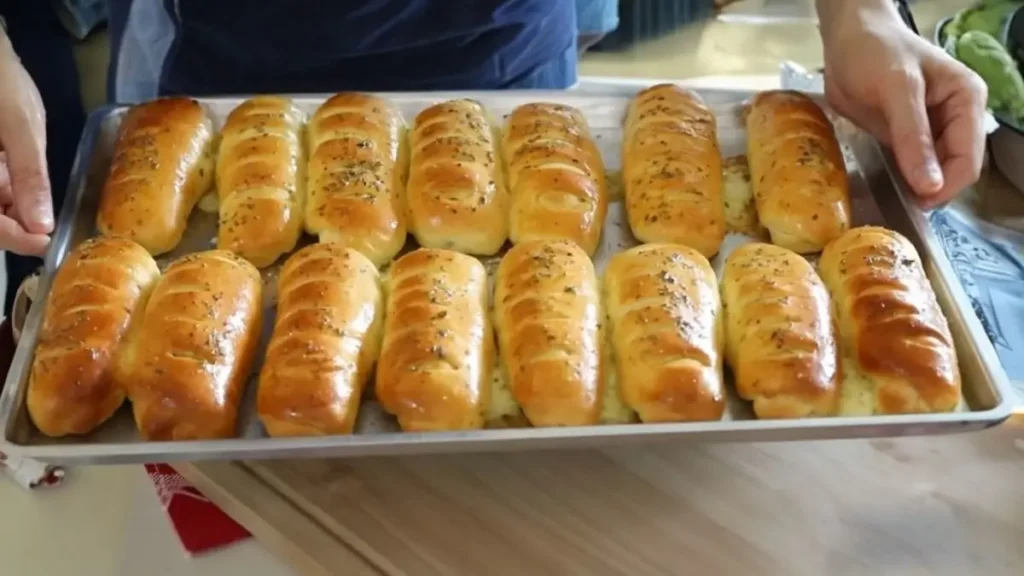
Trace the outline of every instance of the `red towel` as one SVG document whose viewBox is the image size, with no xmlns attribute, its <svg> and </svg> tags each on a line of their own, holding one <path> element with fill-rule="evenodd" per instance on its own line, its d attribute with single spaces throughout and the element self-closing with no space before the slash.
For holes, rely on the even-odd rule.
<svg viewBox="0 0 1024 576">
<path fill-rule="evenodd" d="M 192 555 L 198 554 L 220 548 L 251 537 L 248 532 L 204 496 L 170 466 L 166 464 L 146 464 L 145 468 L 155 487 L 162 506 L 169 518 L 185 550 Z"/>
</svg>

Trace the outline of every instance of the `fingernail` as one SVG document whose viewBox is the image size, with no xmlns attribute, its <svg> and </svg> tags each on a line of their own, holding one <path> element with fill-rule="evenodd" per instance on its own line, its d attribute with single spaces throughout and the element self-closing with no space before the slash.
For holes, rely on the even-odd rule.
<svg viewBox="0 0 1024 576">
<path fill-rule="evenodd" d="M 35 209 L 33 214 L 35 222 L 47 232 L 53 228 L 54 224 L 54 220 L 52 212 L 48 206 L 41 205 Z"/>
<path fill-rule="evenodd" d="M 915 175 L 916 179 L 921 185 L 926 187 L 928 192 L 934 192 L 939 190 L 943 183 L 943 177 L 941 169 L 935 161 L 928 161 L 919 169 Z"/>
</svg>

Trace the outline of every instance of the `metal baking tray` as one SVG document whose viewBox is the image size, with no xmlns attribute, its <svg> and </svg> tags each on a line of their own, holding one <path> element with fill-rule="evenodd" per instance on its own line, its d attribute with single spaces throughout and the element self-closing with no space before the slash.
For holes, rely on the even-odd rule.
<svg viewBox="0 0 1024 576">
<path fill-rule="evenodd" d="M 964 388 L 963 409 L 954 413 L 785 420 L 755 420 L 748 404 L 738 399 L 731 389 L 726 418 L 716 422 L 656 424 L 630 424 L 559 428 L 507 428 L 455 432 L 403 433 L 372 399 L 372 384 L 361 409 L 355 434 L 344 436 L 278 439 L 268 438 L 255 414 L 256 377 L 251 379 L 239 413 L 239 434 L 235 440 L 145 442 L 138 437 L 127 405 L 98 431 L 86 437 L 54 440 L 41 435 L 30 422 L 24 404 L 29 368 L 42 317 L 43 305 L 32 306 L 0 400 L 0 421 L 7 450 L 44 461 L 62 463 L 110 463 L 350 456 L 602 446 L 642 440 L 767 441 L 937 434 L 978 430 L 1003 422 L 1011 412 L 1009 384 L 997 358 L 923 212 L 917 208 L 900 178 L 892 176 L 893 160 L 872 139 L 843 120 L 835 120 L 850 177 L 854 224 L 883 224 L 904 234 L 917 246 L 941 306 L 949 320 L 959 354 Z M 524 102 L 556 101 L 577 107 L 586 115 L 610 173 L 619 171 L 622 122 L 627 102 L 644 84 L 619 83 L 600 90 L 553 92 L 397 93 L 385 95 L 401 109 L 408 122 L 424 107 L 448 98 L 467 97 L 478 99 L 499 119 Z M 72 246 L 93 235 L 98 196 L 106 175 L 123 107 L 108 107 L 90 115 L 79 150 L 71 187 L 41 277 L 40 294 L 46 294 L 54 273 Z M 752 91 L 700 90 L 718 116 L 721 150 L 726 157 L 745 153 L 745 139 L 741 111 Z M 600 249 L 595 258 L 599 272 L 611 254 L 636 244 L 629 231 L 621 201 L 611 204 Z M 215 236 L 216 216 L 197 210 L 190 219 L 188 235 L 176 251 L 160 260 L 161 266 L 184 253 L 212 247 Z M 202 99 L 217 124 L 244 98 L 233 97 Z M 731 233 L 714 264 L 719 274 L 729 250 L 751 239 Z M 326 96 L 295 96 L 296 105 L 311 113 Z M 272 325 L 274 293 L 267 289 L 266 334 Z M 276 270 L 265 273 L 268 289 L 274 285 Z"/>
</svg>

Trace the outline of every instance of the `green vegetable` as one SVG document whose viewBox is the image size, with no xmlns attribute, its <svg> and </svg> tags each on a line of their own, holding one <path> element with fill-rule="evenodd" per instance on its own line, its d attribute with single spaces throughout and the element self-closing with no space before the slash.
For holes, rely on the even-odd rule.
<svg viewBox="0 0 1024 576">
<path fill-rule="evenodd" d="M 991 0 L 986 2 L 981 2 L 961 13 L 960 28 L 961 34 L 972 30 L 984 32 L 998 39 L 1003 35 L 1004 28 L 1009 18 L 1024 2 L 1005 0 Z"/>
<path fill-rule="evenodd" d="M 962 33 L 956 42 L 956 53 L 960 61 L 976 72 L 987 83 L 989 94 L 988 105 L 992 110 L 1007 113 L 1019 121 L 1024 119 L 1024 79 L 1016 62 L 1003 46 L 990 34 L 976 29 Z"/>
<path fill-rule="evenodd" d="M 1024 7 L 1024 0 L 983 0 L 960 12 L 944 26 L 941 35 L 944 41 L 943 47 L 952 57 L 957 57 L 956 48 L 956 43 L 961 35 L 972 30 L 984 32 L 998 39 L 1002 39 L 1007 22 L 1017 9 Z"/>
</svg>

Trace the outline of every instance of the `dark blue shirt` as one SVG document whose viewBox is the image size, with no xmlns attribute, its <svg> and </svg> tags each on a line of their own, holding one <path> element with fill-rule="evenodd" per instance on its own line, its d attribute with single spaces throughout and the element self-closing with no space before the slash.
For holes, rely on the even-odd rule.
<svg viewBox="0 0 1024 576">
<path fill-rule="evenodd" d="M 524 88 L 566 88 L 576 81 L 576 24 L 573 0 L 112 0 L 110 20 L 113 33 L 112 88 L 118 100 L 126 101 L 156 96 L 150 92 L 202 95 L 265 92 L 294 93 L 351 90 L 395 91 Z"/>
</svg>

